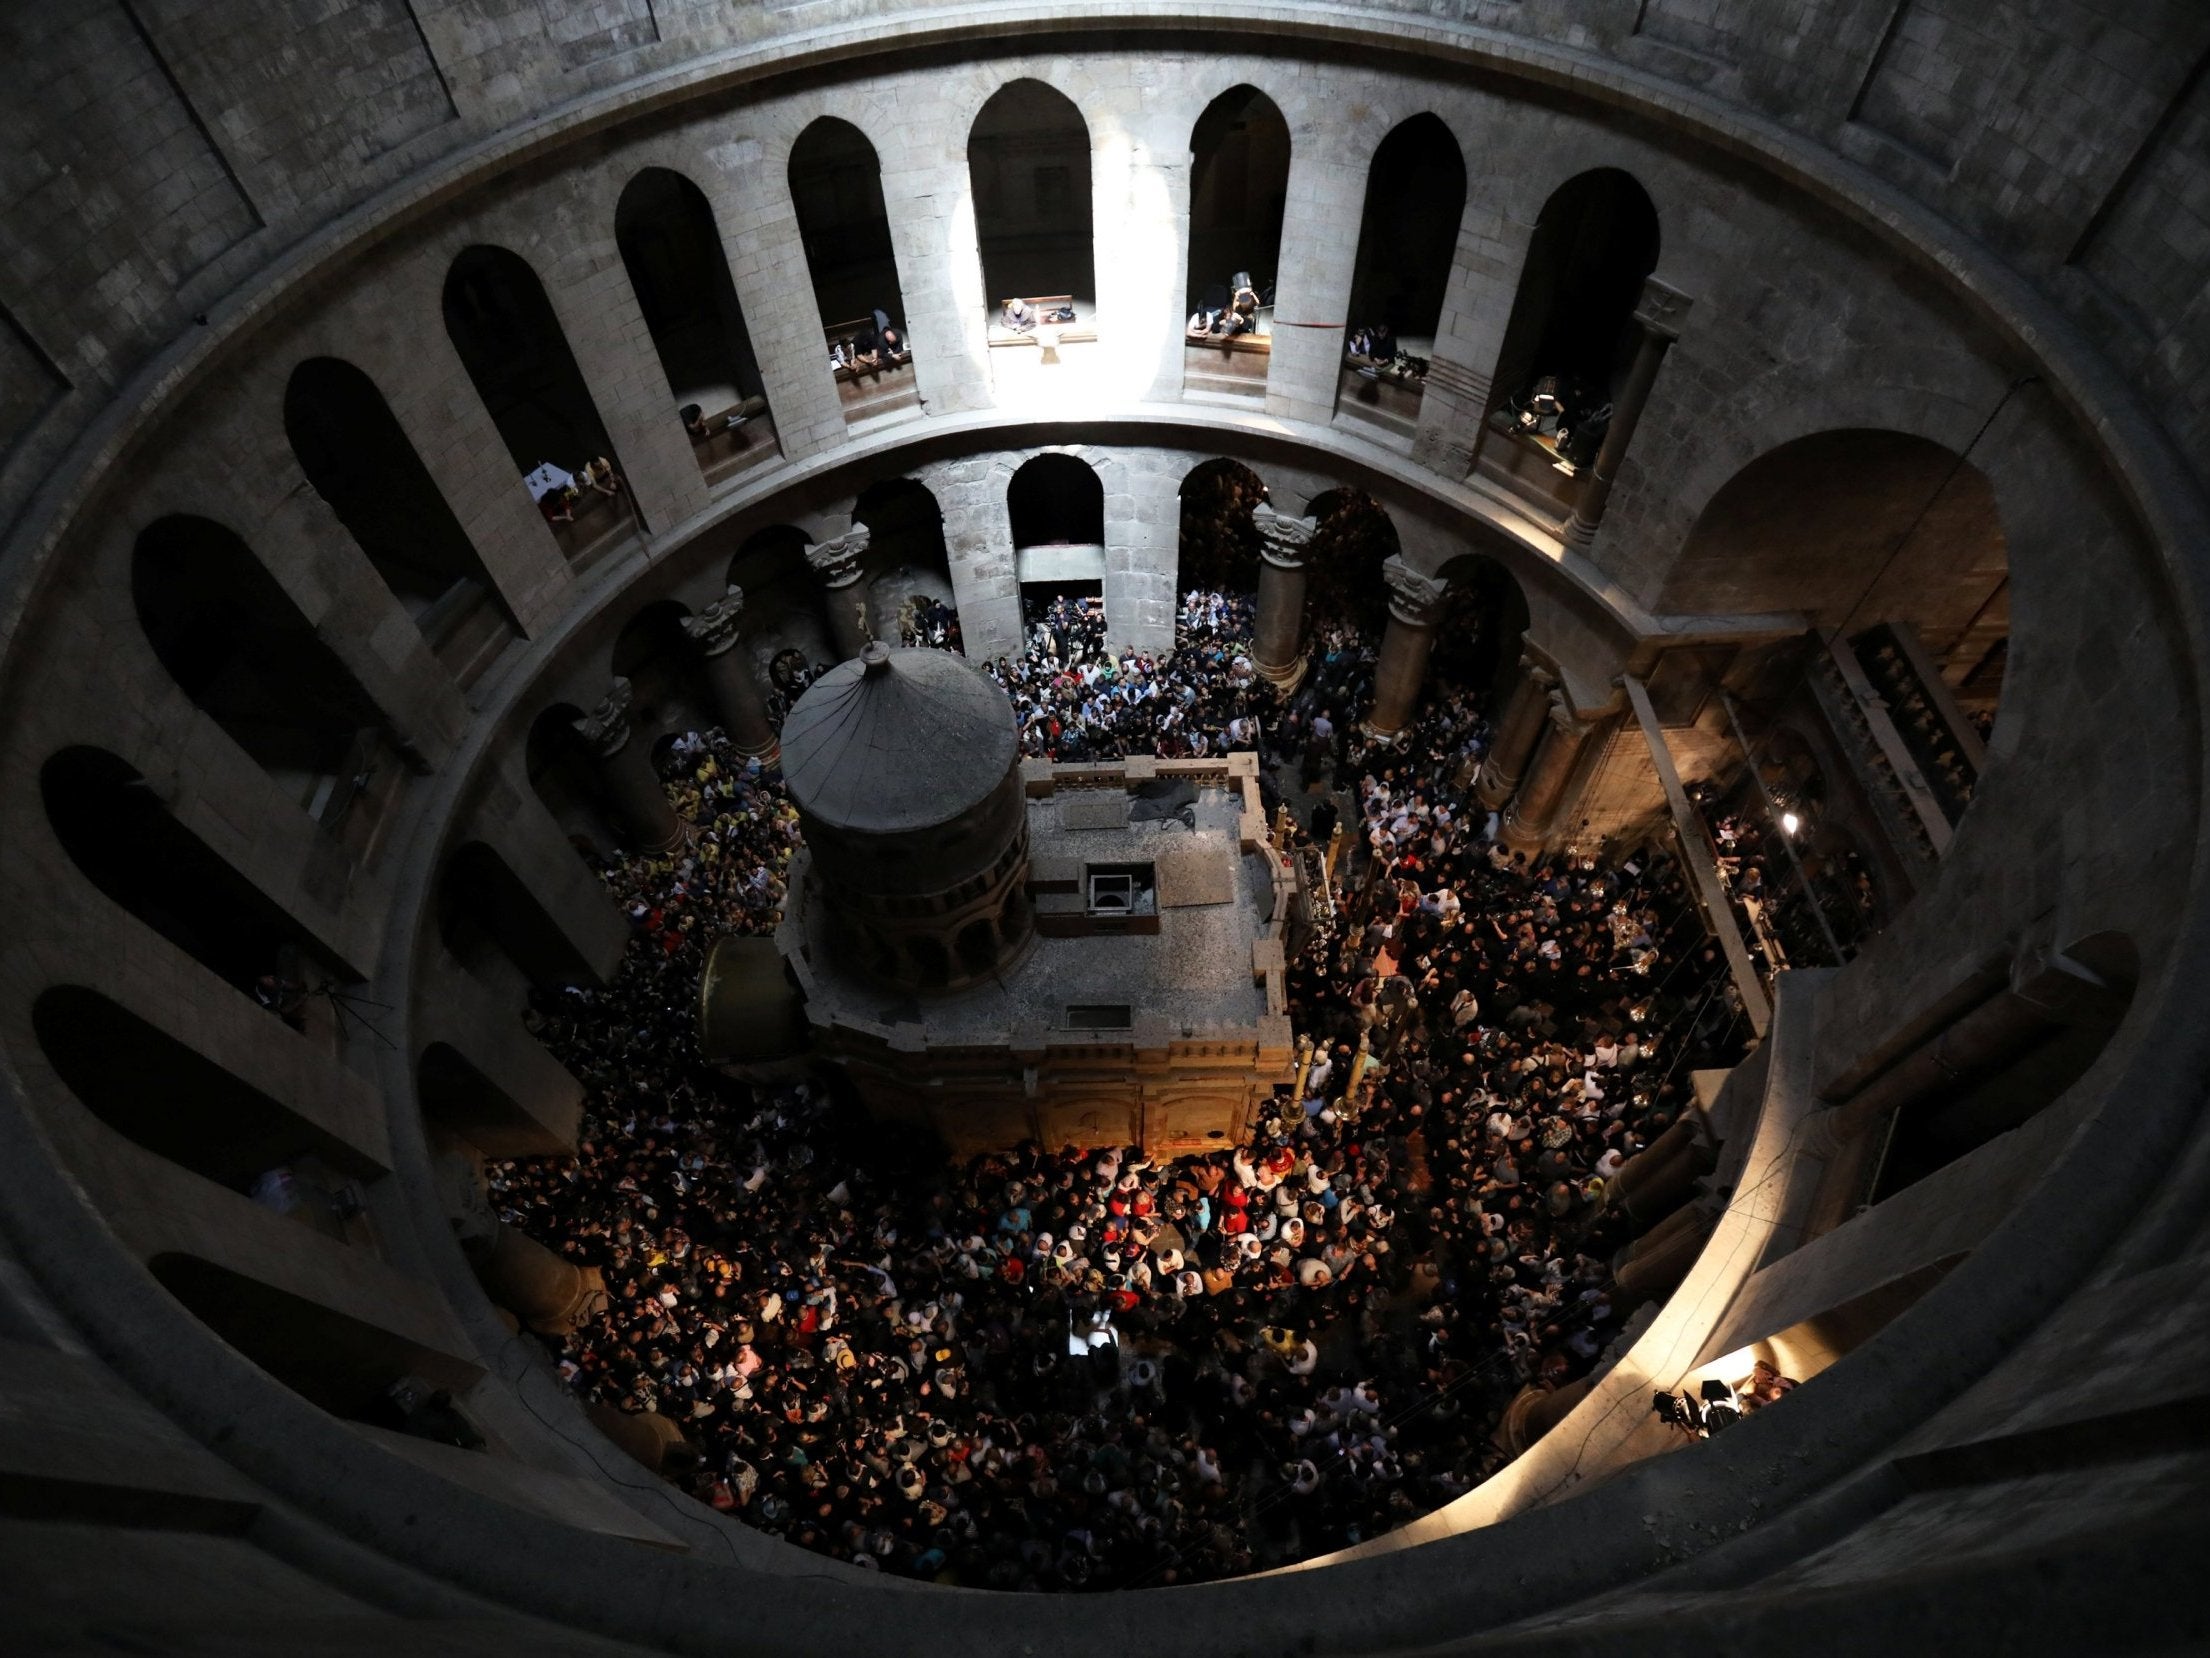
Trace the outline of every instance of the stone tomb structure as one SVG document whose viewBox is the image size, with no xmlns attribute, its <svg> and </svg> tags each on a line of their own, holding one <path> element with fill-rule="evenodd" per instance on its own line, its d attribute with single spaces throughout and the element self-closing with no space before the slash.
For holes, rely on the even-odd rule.
<svg viewBox="0 0 2210 1658">
<path fill-rule="evenodd" d="M 1054 1147 L 1140 1144 L 1148 1155 L 1171 1155 L 1240 1140 L 1255 1104 L 1295 1072 L 1282 975 L 1294 876 L 1268 841 L 1254 756 L 1070 766 L 1018 760 L 1012 709 L 1000 688 L 958 655 L 874 645 L 819 679 L 793 707 L 783 735 L 785 775 L 806 829 L 777 942 L 804 992 L 816 1049 L 842 1067 L 879 1118 L 928 1126 L 959 1156 L 1036 1139 Z"/>
</svg>

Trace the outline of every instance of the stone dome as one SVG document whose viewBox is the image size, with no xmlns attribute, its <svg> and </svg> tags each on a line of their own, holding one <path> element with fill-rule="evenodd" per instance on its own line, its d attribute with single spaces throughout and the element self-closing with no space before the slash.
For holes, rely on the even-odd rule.
<svg viewBox="0 0 2210 1658">
<path fill-rule="evenodd" d="M 897 834 L 942 824 L 982 804 L 1005 779 L 1018 749 L 1013 710 L 1002 689 L 960 655 L 929 649 L 892 649 L 878 642 L 825 674 L 801 696 L 788 715 L 781 740 L 784 774 L 794 801 L 807 818 L 845 831 Z"/>
</svg>

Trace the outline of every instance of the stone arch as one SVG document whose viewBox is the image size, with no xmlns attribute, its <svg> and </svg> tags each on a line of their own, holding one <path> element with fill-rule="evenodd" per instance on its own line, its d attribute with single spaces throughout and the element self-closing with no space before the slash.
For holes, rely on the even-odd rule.
<svg viewBox="0 0 2210 1658">
<path fill-rule="evenodd" d="M 32 1008 L 32 1028 L 42 1054 L 66 1088 L 94 1117 L 131 1142 L 178 1166 L 233 1190 L 246 1191 L 263 1172 L 312 1156 L 344 1176 L 372 1177 L 383 1172 L 375 1162 L 328 1129 L 246 1082 L 196 1048 L 96 990 L 77 984 L 60 984 L 42 990 Z"/>
<path fill-rule="evenodd" d="M 667 382 L 674 408 L 690 432 L 694 456 L 709 482 L 716 482 L 775 452 L 764 385 L 711 203 L 700 186 L 682 173 L 666 166 L 648 166 L 635 173 L 623 188 L 615 209 L 615 241 Z"/>
<path fill-rule="evenodd" d="M 1607 167 L 1587 170 L 1560 184 L 1543 204 L 1529 245 L 1492 378 L 1492 408 L 1520 406 L 1540 379 L 1558 378 L 1568 410 L 1610 403 L 1633 358 L 1637 338 L 1631 319 L 1644 283 L 1657 267 L 1662 239 L 1657 211 L 1646 188 L 1626 170 Z"/>
<path fill-rule="evenodd" d="M 1380 141 L 1369 167 L 1359 245 L 1345 317 L 1353 329 L 1386 322 L 1407 348 L 1423 356 L 1432 348 L 1450 278 L 1466 196 L 1466 169 L 1463 151 L 1447 124 L 1434 113 L 1420 112 L 1401 121 Z"/>
<path fill-rule="evenodd" d="M 496 849 L 483 841 L 470 841 L 449 854 L 438 876 L 436 915 L 441 941 L 454 960 L 479 977 L 496 978 L 502 957 L 538 988 L 548 991 L 598 982 L 598 977 L 540 901 Z"/>
<path fill-rule="evenodd" d="M 1038 80 L 1020 77 L 998 88 L 984 103 L 969 128 L 967 158 L 986 302 L 993 310 L 1007 297 L 1071 294 L 1079 308 L 1094 305 L 1097 292 L 1091 190 L 1091 137 L 1088 125 L 1071 98 Z"/>
<path fill-rule="evenodd" d="M 712 697 L 706 684 L 698 650 L 682 626 L 691 610 L 675 599 L 661 599 L 642 606 L 625 621 L 610 650 L 609 675 L 630 681 L 632 695 L 628 717 L 635 733 L 631 740 L 650 742 L 665 732 L 717 724 Z"/>
<path fill-rule="evenodd" d="M 1105 485 L 1092 464 L 1073 454 L 1049 451 L 1029 457 L 1009 478 L 1006 489 L 1006 516 L 1026 623 L 1056 598 L 1103 601 L 1106 567 Z"/>
<path fill-rule="evenodd" d="M 520 631 L 480 558 L 479 552 L 371 377 L 349 361 L 323 355 L 297 363 L 286 383 L 283 412 L 287 440 L 304 475 L 332 510 L 437 655 L 464 685 L 470 683 Z"/>
<path fill-rule="evenodd" d="M 958 932 L 954 948 L 961 976 L 971 978 L 987 976 L 996 965 L 998 937 L 989 918 L 985 917 L 970 922 Z"/>
<path fill-rule="evenodd" d="M 839 117 L 823 115 L 805 126 L 791 147 L 786 176 L 823 328 L 865 317 L 879 306 L 902 331 L 906 319 L 875 147 L 859 128 Z"/>
<path fill-rule="evenodd" d="M 2007 637 L 2008 546 L 1992 483 L 1976 466 L 1946 446 L 1913 434 L 1875 427 L 1823 431 L 1780 444 L 1742 467 L 1704 506 L 1663 583 L 1656 608 L 1672 614 L 1749 614 L 1799 611 L 1811 626 L 1856 631 L 1880 622 L 1908 624 L 1951 683 L 1973 675 Z"/>
<path fill-rule="evenodd" d="M 1387 621 L 1389 594 L 1382 566 L 1401 551 L 1398 531 L 1386 508 L 1368 492 L 1354 487 L 1338 487 L 1312 499 L 1306 513 L 1317 521 L 1307 552 L 1309 613 L 1316 618 L 1340 617 L 1355 624 L 1369 639 L 1378 640 Z"/>
<path fill-rule="evenodd" d="M 1272 97 L 1248 84 L 1239 84 L 1211 100 L 1192 128 L 1185 314 L 1205 304 L 1214 285 L 1225 287 L 1237 271 L 1248 271 L 1262 299 L 1270 302 L 1277 277 L 1292 145 L 1289 125 Z"/>
<path fill-rule="evenodd" d="M 1445 563 L 1435 574 L 1446 584 L 1429 672 L 1438 685 L 1472 692 L 1485 699 L 1493 715 L 1518 672 L 1519 658 L 1530 620 L 1529 597 L 1517 577 L 1502 561 L 1483 554 L 1465 552 Z"/>
<path fill-rule="evenodd" d="M 382 716 L 365 691 L 282 587 L 234 531 L 209 519 L 176 513 L 149 523 L 133 544 L 130 587 L 138 620 L 152 651 L 179 688 L 319 823 L 333 825 L 356 796 L 355 782 L 372 763 Z"/>
<path fill-rule="evenodd" d="M 1268 495 L 1267 485 L 1250 467 L 1232 458 L 1218 457 L 1193 466 L 1179 485 L 1177 580 L 1179 588 L 1245 594 L 1256 593 L 1259 578 L 1260 544 L 1252 514 Z"/>
<path fill-rule="evenodd" d="M 621 844 L 617 820 L 598 775 L 594 759 L 575 727 L 583 712 L 572 704 L 558 702 L 542 710 L 531 723 L 524 747 L 524 772 L 533 792 L 586 862 L 597 869 L 595 850 Z"/>
<path fill-rule="evenodd" d="M 871 535 L 868 554 L 869 618 L 874 638 L 909 644 L 929 642 L 914 635 L 920 606 L 953 605 L 953 591 L 942 509 L 933 491 L 910 476 L 880 480 L 861 492 L 852 510 L 853 523 L 866 525 Z M 951 625 L 956 642 L 956 608 Z"/>
<path fill-rule="evenodd" d="M 51 755 L 40 769 L 41 799 L 50 828 L 78 871 L 112 902 L 238 991 L 267 1005 L 283 1000 L 266 981 L 349 982 L 354 976 L 331 958 L 279 905 L 171 813 L 135 768 L 104 749 L 75 745 Z"/>
</svg>

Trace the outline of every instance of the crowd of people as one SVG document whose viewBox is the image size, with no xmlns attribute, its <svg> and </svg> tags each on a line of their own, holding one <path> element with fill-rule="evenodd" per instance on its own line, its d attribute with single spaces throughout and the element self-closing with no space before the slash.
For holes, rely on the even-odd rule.
<svg viewBox="0 0 2210 1658">
<path fill-rule="evenodd" d="M 556 1345 L 561 1371 L 591 1399 L 674 1418 L 697 1457 L 682 1479 L 711 1506 L 806 1547 L 875 1570 L 1004 1589 L 1086 1589 L 1198 1581 L 1281 1564 L 1378 1535 L 1466 1490 L 1504 1459 L 1492 1433 L 1513 1395 L 1587 1373 L 1626 1315 L 1607 1264 L 1624 1237 L 1606 1183 L 1688 1104 L 1688 1066 L 1729 1058 L 1735 1027 L 1726 980 L 1668 859 L 1511 854 L 1467 795 L 1488 731 L 1477 694 L 1438 686 L 1401 742 L 1382 746 L 1358 735 L 1375 646 L 1346 623 L 1318 630 L 1306 679 L 1285 703 L 1249 669 L 1250 598 L 1202 590 L 1185 595 L 1174 651 L 1158 658 L 1106 649 L 1100 618 L 1072 599 L 1037 616 L 1024 655 L 989 665 L 1015 702 L 1027 752 L 1059 758 L 1255 749 L 1288 832 L 1333 870 L 1333 898 L 1290 966 L 1291 1016 L 1310 1050 L 1240 1145 L 1164 1164 L 1129 1148 L 1016 1147 L 955 1166 L 865 1122 L 826 1078 L 772 1089 L 732 1081 L 698 1060 L 693 1025 L 697 971 L 714 936 L 772 927 L 799 826 L 777 778 L 709 732 L 675 745 L 668 787 L 695 835 L 673 854 L 603 859 L 636 933 L 615 983 L 540 1000 L 536 1028 L 587 1085 L 590 1112 L 577 1156 L 497 1162 L 486 1172 L 502 1216 L 605 1279 L 605 1312 Z"/>
</svg>

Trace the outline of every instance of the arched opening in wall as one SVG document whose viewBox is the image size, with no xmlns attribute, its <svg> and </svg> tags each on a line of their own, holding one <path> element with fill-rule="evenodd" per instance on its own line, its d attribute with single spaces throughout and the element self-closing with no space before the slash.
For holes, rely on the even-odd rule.
<svg viewBox="0 0 2210 1658">
<path fill-rule="evenodd" d="M 627 842 L 600 778 L 596 761 L 574 724 L 583 717 L 579 709 L 565 703 L 548 706 L 532 723 L 525 747 L 525 772 L 532 789 L 578 853 L 596 871 L 604 852 Z"/>
<path fill-rule="evenodd" d="M 1369 170 L 1359 244 L 1346 316 L 1348 327 L 1337 408 L 1409 441 L 1414 432 L 1426 374 L 1454 266 L 1458 234 L 1466 199 L 1466 173 L 1462 150 L 1446 123 L 1429 112 L 1403 120 L 1378 146 Z"/>
<path fill-rule="evenodd" d="M 301 1030 L 310 1022 L 309 995 L 327 986 L 352 982 L 356 976 L 326 954 L 275 902 L 175 818 L 136 769 L 104 750 L 80 746 L 62 749 L 44 763 L 40 776 L 44 812 L 59 842 L 82 874 L 114 903 L 239 991 Z"/>
<path fill-rule="evenodd" d="M 1257 592 L 1261 559 L 1260 540 L 1253 519 L 1254 509 L 1267 499 L 1267 487 L 1253 471 L 1232 459 L 1216 458 L 1191 469 L 1180 486 L 1177 581 L 1180 592 L 1248 596 Z"/>
<path fill-rule="evenodd" d="M 510 459 L 570 563 L 580 569 L 598 561 L 634 523 L 645 526 L 592 396 L 542 284 L 526 260 L 506 248 L 476 244 L 459 253 L 448 270 L 442 296 L 445 330 L 509 451 Z"/>
<path fill-rule="evenodd" d="M 195 1256 L 168 1252 L 148 1262 L 149 1271 L 183 1306 L 224 1341 L 280 1383 L 336 1417 L 482 1449 L 484 1441 L 448 1398 L 433 1407 L 426 1395 L 467 1389 L 482 1375 L 474 1366 L 356 1317 Z M 393 1397 L 395 1387 L 412 1377 L 429 1384 L 420 1400 Z"/>
<path fill-rule="evenodd" d="M 747 652 L 762 686 L 769 694 L 771 716 L 779 729 L 781 714 L 807 682 L 815 666 L 834 663 L 836 655 L 823 612 L 820 590 L 805 556 L 812 539 L 805 531 L 789 524 L 776 524 L 751 532 L 738 546 L 727 568 L 727 580 L 745 592 L 744 640 L 736 648 Z"/>
<path fill-rule="evenodd" d="M 362 834 L 399 781 L 398 753 L 382 729 L 382 715 L 288 594 L 234 532 L 205 518 L 173 514 L 155 521 L 137 537 L 132 558 L 132 596 L 140 624 L 153 651 L 178 687 L 316 821 L 332 828 L 356 811 Z"/>
<path fill-rule="evenodd" d="M 476 977 L 495 984 L 514 974 L 548 993 L 571 986 L 596 984 L 600 980 L 553 918 L 501 855 L 483 842 L 469 842 L 448 857 L 439 879 L 436 910 L 441 941 L 454 960 Z"/>
<path fill-rule="evenodd" d="M 1096 287 L 1093 246 L 1090 134 L 1073 101 L 1038 80 L 1020 78 L 999 89 L 980 109 L 970 129 L 967 158 L 992 344 L 1033 344 L 1040 330 L 1055 330 L 1062 341 L 1094 331 Z"/>
<path fill-rule="evenodd" d="M 853 521 L 869 528 L 869 620 L 874 637 L 913 646 L 963 651 L 940 506 L 931 490 L 909 477 L 880 481 L 862 492 L 853 508 Z"/>
<path fill-rule="evenodd" d="M 825 350 L 848 421 L 917 405 L 900 281 L 881 184 L 879 159 L 873 145 L 854 125 L 831 116 L 812 121 L 795 142 L 788 166 L 788 182 L 825 336 Z"/>
<path fill-rule="evenodd" d="M 971 923 L 961 929 L 956 941 L 956 949 L 962 974 L 967 977 L 981 977 L 991 972 L 996 963 L 996 941 L 991 924 L 986 918 Z"/>
<path fill-rule="evenodd" d="M 710 484 L 724 481 L 779 453 L 762 381 L 710 202 L 695 182 L 672 170 L 653 166 L 640 171 L 623 190 L 616 210 L 615 239 L 669 386 L 674 416 L 683 422 L 702 472 Z"/>
<path fill-rule="evenodd" d="M 33 1027 L 41 1051 L 64 1085 L 100 1121 L 135 1144 L 195 1174 L 242 1193 L 251 1193 L 264 1176 L 283 1170 L 310 1193 L 383 1174 L 381 1166 L 349 1144 L 94 989 L 62 984 L 43 991 L 33 1006 Z"/>
<path fill-rule="evenodd" d="M 951 981 L 950 955 L 939 940 L 923 936 L 907 940 L 907 950 L 913 962 L 920 987 L 927 989 L 943 988 Z"/>
<path fill-rule="evenodd" d="M 1185 312 L 1189 356 L 1185 372 L 1190 389 L 1254 397 L 1263 395 L 1271 343 L 1273 312 L 1291 149 L 1290 129 L 1273 101 L 1253 87 L 1236 86 L 1213 100 L 1196 122 L 1191 137 L 1191 186 Z"/>
<path fill-rule="evenodd" d="M 1557 514 L 1569 514 L 1578 499 L 1580 474 L 1593 465 L 1641 339 L 1633 313 L 1661 252 L 1659 218 L 1647 193 L 1629 173 L 1608 167 L 1580 174 L 1553 191 L 1537 219 L 1495 369 L 1478 459 L 1481 469 Z"/>
<path fill-rule="evenodd" d="M 1307 613 L 1312 618 L 1313 642 L 1324 650 L 1330 637 L 1346 631 L 1377 647 L 1388 621 L 1389 591 L 1382 565 L 1399 551 L 1399 539 L 1392 520 L 1377 500 L 1362 490 L 1347 487 L 1322 494 L 1308 505 L 1306 514 L 1317 521 L 1307 551 Z"/>
<path fill-rule="evenodd" d="M 704 674 L 699 649 L 681 625 L 690 612 L 678 601 L 664 600 L 647 605 L 630 618 L 616 638 L 611 659 L 613 676 L 630 680 L 632 693 L 628 716 L 633 733 L 630 741 L 651 744 L 663 733 L 705 729 L 719 723 L 718 712 Z"/>
<path fill-rule="evenodd" d="M 1105 565 L 1103 484 L 1092 467 L 1073 455 L 1049 453 L 1033 457 L 1015 472 L 1008 485 L 1007 507 L 1026 624 L 1033 626 L 1050 614 L 1064 627 L 1073 618 L 1087 618 L 1090 625 L 1102 627 Z"/>
<path fill-rule="evenodd" d="M 1955 827 L 1973 796 L 1986 763 L 1984 734 L 1994 717 L 2008 623 L 2007 544 L 1991 483 L 1974 465 L 1947 447 L 1916 435 L 1880 429 L 1841 429 L 1792 439 L 1750 462 L 1710 497 L 1662 584 L 1657 609 L 1672 614 L 1801 614 L 1810 628 L 1797 647 L 1801 660 L 1748 720 L 1753 743 L 1762 727 L 1796 711 L 1826 724 L 1868 796 L 1904 788 L 1910 815 Z M 1837 677 L 1851 713 L 1838 720 L 1817 703 L 1813 680 Z M 1897 782 L 1890 749 L 1909 753 L 1917 776 Z"/>
<path fill-rule="evenodd" d="M 1524 589 L 1500 561 L 1480 554 L 1464 554 L 1447 562 L 1437 574 L 1447 585 L 1430 661 L 1429 680 L 1441 691 L 1471 695 L 1493 719 L 1518 672 L 1520 652 L 1530 613 Z"/>
<path fill-rule="evenodd" d="M 354 364 L 321 356 L 297 364 L 287 384 L 283 411 L 287 438 L 304 475 L 338 517 L 438 657 L 462 685 L 472 684 L 519 631 L 467 534 L 372 379 Z"/>
<path fill-rule="evenodd" d="M 1867 1200 L 1875 1206 L 2017 1128 L 2064 1099 L 2099 1059 L 2130 1010 L 2140 977 L 2139 955 L 2129 936 L 2104 931 L 2074 941 L 2049 960 L 2014 965 L 2010 984 L 1990 997 L 1982 1019 L 1960 1018 L 1942 1044 L 1939 1064 L 1927 1070 L 1926 1085 L 1896 1101 Z M 1975 1028 L 1993 1032 L 1982 1044 L 1971 1039 Z"/>
<path fill-rule="evenodd" d="M 556 1156 L 574 1152 L 574 1145 L 549 1126 L 546 1119 L 530 1111 L 449 1044 L 430 1043 L 416 1065 L 417 1092 L 425 1121 L 438 1137 L 461 1141 L 488 1157 Z"/>
</svg>

